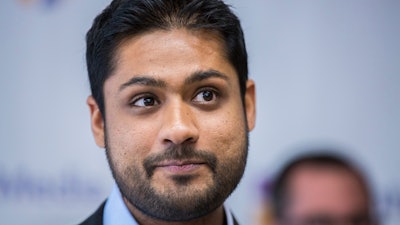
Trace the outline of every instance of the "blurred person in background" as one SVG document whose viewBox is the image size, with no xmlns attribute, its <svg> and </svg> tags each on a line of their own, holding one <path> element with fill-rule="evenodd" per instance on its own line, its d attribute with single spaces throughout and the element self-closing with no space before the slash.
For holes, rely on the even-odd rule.
<svg viewBox="0 0 400 225">
<path fill-rule="evenodd" d="M 266 225 L 374 225 L 378 224 L 375 215 L 373 208 L 373 202 L 367 181 L 362 172 L 351 162 L 343 157 L 334 154 L 326 153 L 314 153 L 312 154 L 302 155 L 287 163 L 274 179 L 267 195 L 269 200 L 266 208 L 268 211 L 262 223 Z"/>
</svg>

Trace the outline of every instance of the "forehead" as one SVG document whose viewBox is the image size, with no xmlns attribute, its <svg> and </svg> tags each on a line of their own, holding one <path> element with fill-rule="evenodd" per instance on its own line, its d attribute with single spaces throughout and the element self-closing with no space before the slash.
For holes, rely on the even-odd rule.
<svg viewBox="0 0 400 225">
<path fill-rule="evenodd" d="M 136 45 L 136 47 L 143 47 L 153 49 L 157 49 L 156 45 L 161 44 L 175 45 L 178 47 L 182 47 L 189 44 L 193 47 L 194 46 L 202 45 L 207 44 L 204 47 L 218 51 L 222 54 L 223 52 L 223 40 L 218 33 L 202 29 L 195 30 L 191 30 L 184 28 L 173 28 L 171 29 L 155 29 L 136 35 L 128 37 L 122 40 L 120 45 L 118 46 L 117 51 L 116 57 L 117 59 L 121 57 L 129 46 Z"/>
</svg>

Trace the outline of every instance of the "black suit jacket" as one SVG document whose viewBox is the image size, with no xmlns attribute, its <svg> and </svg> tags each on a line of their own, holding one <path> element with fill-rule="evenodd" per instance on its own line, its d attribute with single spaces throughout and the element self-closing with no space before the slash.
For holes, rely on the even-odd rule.
<svg viewBox="0 0 400 225">
<path fill-rule="evenodd" d="M 89 217 L 86 220 L 79 224 L 80 225 L 103 225 L 103 215 L 105 203 L 105 200 L 96 211 Z"/>
<path fill-rule="evenodd" d="M 105 203 L 104 201 L 100 206 L 92 215 L 79 225 L 103 225 L 103 215 Z M 235 217 L 233 216 L 234 225 L 238 225 L 238 223 Z"/>
</svg>

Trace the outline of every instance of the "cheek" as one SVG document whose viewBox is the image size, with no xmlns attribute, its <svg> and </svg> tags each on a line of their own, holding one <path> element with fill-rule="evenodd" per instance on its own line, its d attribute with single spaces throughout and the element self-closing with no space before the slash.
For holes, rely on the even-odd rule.
<svg viewBox="0 0 400 225">
<path fill-rule="evenodd" d="M 107 121 L 106 131 L 107 137 L 107 146 L 114 160 L 117 160 L 121 166 L 136 164 L 140 164 L 141 162 L 146 156 L 150 150 L 152 145 L 151 141 L 154 136 L 151 132 L 151 126 L 139 126 L 141 125 L 134 126 L 129 120 L 118 117 L 113 118 L 119 118 L 119 120 Z"/>
<path fill-rule="evenodd" d="M 215 149 L 217 155 L 228 155 L 227 157 L 233 156 L 241 153 L 240 149 L 244 146 L 246 133 L 244 117 L 242 114 L 238 114 L 236 110 L 235 113 L 231 112 L 225 112 L 222 116 L 216 117 L 206 123 L 207 127 L 205 129 L 203 140 L 207 141 L 209 146 Z"/>
</svg>

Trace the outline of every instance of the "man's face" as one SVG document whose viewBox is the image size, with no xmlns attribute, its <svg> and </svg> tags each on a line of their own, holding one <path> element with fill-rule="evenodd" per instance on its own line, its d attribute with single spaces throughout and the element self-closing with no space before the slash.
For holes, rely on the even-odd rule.
<svg viewBox="0 0 400 225">
<path fill-rule="evenodd" d="M 93 98 L 89 97 L 88 101 L 92 115 L 92 128 L 98 145 L 106 147 L 109 163 L 115 179 L 131 211 L 137 209 L 147 215 L 158 219 L 175 221 L 191 219 L 202 216 L 218 208 L 237 185 L 244 171 L 247 153 L 248 131 L 254 127 L 254 83 L 248 80 L 244 106 L 241 97 L 237 74 L 224 55 L 222 46 L 218 38 L 210 33 L 202 32 L 193 33 L 183 29 L 167 31 L 154 31 L 134 37 L 124 42 L 117 51 L 115 69 L 104 85 L 105 113 L 104 122 Z"/>
<path fill-rule="evenodd" d="M 286 219 L 290 221 L 283 224 L 304 225 L 369 225 L 371 221 L 369 219 L 369 200 L 365 189 L 354 174 L 344 169 L 332 167 L 333 168 L 324 168 L 308 166 L 304 166 L 298 168 L 291 176 L 288 186 L 289 199 L 288 206 L 286 210 Z"/>
</svg>

